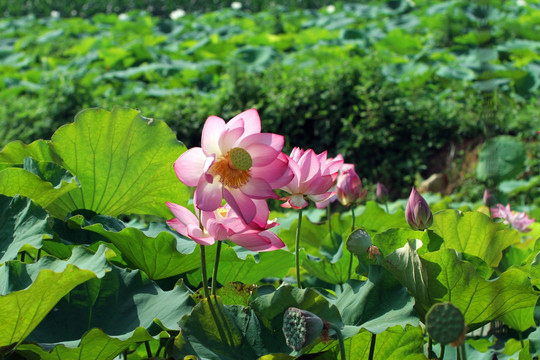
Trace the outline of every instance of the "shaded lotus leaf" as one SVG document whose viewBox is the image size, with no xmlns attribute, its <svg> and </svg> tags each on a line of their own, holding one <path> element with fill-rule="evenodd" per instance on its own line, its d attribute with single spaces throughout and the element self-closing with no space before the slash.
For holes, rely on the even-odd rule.
<svg viewBox="0 0 540 360">
<path fill-rule="evenodd" d="M 178 330 L 177 322 L 192 309 L 194 304 L 184 286 L 176 285 L 172 290 L 166 291 L 162 290 L 139 271 L 119 268 L 111 265 L 111 271 L 101 278 L 93 279 L 76 287 L 65 297 L 61 299 L 55 307 L 55 311 L 49 313 L 26 340 L 41 344 L 56 345 L 63 344 L 68 347 L 77 347 L 85 333 L 93 328 L 99 328 L 107 335 L 123 341 L 130 339 L 141 327 L 150 336 L 155 337 L 164 329 Z M 155 320 L 159 321 L 159 327 Z"/>
<path fill-rule="evenodd" d="M 52 136 L 51 146 L 61 159 L 60 165 L 71 173 L 77 176 L 80 186 L 57 200 L 54 204 L 63 210 L 64 215 L 78 209 L 87 209 L 99 214 L 115 216 L 122 214 L 150 214 L 168 218 L 173 217 L 165 204 L 166 201 L 185 204 L 189 197 L 189 190 L 177 178 L 172 165 L 177 158 L 185 151 L 185 146 L 176 140 L 175 133 L 162 121 L 142 117 L 138 110 L 116 107 L 111 112 L 101 109 L 87 109 L 78 114 L 73 123 L 60 127 Z"/>
<path fill-rule="evenodd" d="M 9 346 L 14 345 L 26 339 L 28 336 L 62 298 L 78 285 L 100 276 L 104 276 L 105 272 L 109 269 L 104 255 L 106 247 L 101 247 L 97 253 L 93 254 L 81 248 L 77 248 L 70 259 L 66 261 L 45 257 L 33 264 L 24 264 L 17 261 L 9 261 L 0 268 L 0 316 L 3 325 L 0 329 L 0 353 Z"/>
<path fill-rule="evenodd" d="M 52 231 L 47 222 L 47 213 L 42 209 L 34 204 L 28 199 L 24 199 L 17 196 L 10 198 L 0 195 L 0 264 L 16 258 L 19 251 L 23 250 L 28 247 L 37 249 L 42 247 L 42 242 L 45 237 L 49 239 L 53 237 Z"/>
<path fill-rule="evenodd" d="M 414 299 L 404 287 L 394 281 L 389 273 L 382 267 L 378 265 L 370 265 L 368 278 L 364 282 L 352 280 L 344 284 L 343 291 L 335 302 L 334 302 L 342 315 L 343 322 L 347 325 L 359 326 L 370 331 L 372 333 L 378 334 L 396 325 L 400 325 L 404 327 L 408 325 L 418 326 L 419 320 L 414 309 Z"/>
</svg>

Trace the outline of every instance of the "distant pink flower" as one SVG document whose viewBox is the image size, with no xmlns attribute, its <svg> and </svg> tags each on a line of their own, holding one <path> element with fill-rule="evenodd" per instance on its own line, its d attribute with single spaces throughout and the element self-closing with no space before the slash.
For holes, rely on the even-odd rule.
<svg viewBox="0 0 540 360">
<path fill-rule="evenodd" d="M 282 187 L 281 189 L 292 195 L 281 198 L 287 201 L 280 206 L 288 208 L 302 209 L 308 205 L 306 198 L 310 199 L 316 203 L 325 201 L 331 198 L 335 193 L 331 189 L 339 173 L 339 169 L 343 163 L 343 157 L 340 155 L 333 159 L 327 157 L 326 151 L 318 155 L 311 149 L 305 151 L 296 147 L 292 151 L 289 160 L 289 166 L 293 174 L 293 178 L 288 185 Z"/>
<path fill-rule="evenodd" d="M 510 226 L 522 232 L 528 232 L 532 230 L 528 226 L 534 223 L 535 219 L 529 218 L 525 212 L 520 212 L 512 211 L 508 203 L 506 207 L 501 204 L 496 204 L 496 208 L 491 208 L 492 214 L 492 218 L 499 218 L 503 219 L 505 224 L 510 224 Z"/>
<path fill-rule="evenodd" d="M 201 218 L 200 219 L 185 207 L 172 203 L 166 203 L 170 210 L 174 214 L 175 218 L 167 221 L 167 224 L 181 234 L 192 239 L 200 245 L 212 245 L 217 241 L 228 240 L 249 250 L 258 252 L 276 250 L 284 247 L 285 245 L 278 236 L 267 229 L 279 225 L 274 222 L 268 222 L 268 208 L 264 200 L 255 200 L 257 207 L 261 209 L 257 214 L 261 216 L 266 216 L 266 225 L 261 227 L 257 225 L 247 225 L 230 207 L 226 205 L 213 211 L 201 211 Z"/>
<path fill-rule="evenodd" d="M 408 223 L 413 230 L 424 230 L 428 228 L 432 225 L 433 221 L 433 216 L 429 206 L 425 200 L 417 191 L 413 186 L 408 202 L 406 206 L 405 216 Z"/>
<path fill-rule="evenodd" d="M 179 179 L 188 186 L 196 186 L 195 195 L 195 202 L 198 208 L 205 211 L 213 211 L 220 207 L 223 198 L 246 223 L 252 222 L 255 218 L 256 210 L 254 199 L 280 198 L 272 191 L 287 184 L 292 178 L 292 174 L 289 169 L 287 156 L 281 152 L 284 144 L 283 136 L 270 133 L 261 133 L 261 124 L 259 116 L 255 109 L 250 109 L 236 116 L 227 123 L 219 117 L 211 116 L 206 120 L 202 134 L 201 147 L 193 147 L 180 156 L 174 165 L 175 171 Z"/>
<path fill-rule="evenodd" d="M 346 164 L 348 163 L 342 165 L 340 172 L 337 178 L 336 189 L 337 193 L 337 197 L 341 204 L 347 206 L 351 204 L 359 201 L 363 199 L 367 194 L 367 190 L 362 188 L 362 183 L 360 178 L 356 172 L 354 164 Z"/>
<path fill-rule="evenodd" d="M 388 189 L 382 183 L 378 182 L 377 181 L 376 194 L 376 199 L 379 201 L 384 203 L 385 202 L 388 200 Z"/>
</svg>

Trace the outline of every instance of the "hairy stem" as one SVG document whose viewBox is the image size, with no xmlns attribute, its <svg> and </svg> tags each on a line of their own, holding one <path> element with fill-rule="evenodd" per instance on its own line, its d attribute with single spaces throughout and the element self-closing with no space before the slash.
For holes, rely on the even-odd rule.
<svg viewBox="0 0 540 360">
<path fill-rule="evenodd" d="M 300 244 L 300 233 L 302 217 L 302 209 L 300 209 L 298 213 L 298 222 L 296 231 L 295 252 L 295 258 L 296 272 L 297 282 L 298 288 L 302 289 L 300 274 L 300 266 L 299 262 L 300 260 L 299 256 Z"/>
</svg>

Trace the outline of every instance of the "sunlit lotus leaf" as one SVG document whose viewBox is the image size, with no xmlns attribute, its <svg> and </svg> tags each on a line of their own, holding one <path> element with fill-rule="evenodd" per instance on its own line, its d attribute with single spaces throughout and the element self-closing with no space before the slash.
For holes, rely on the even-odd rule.
<svg viewBox="0 0 540 360">
<path fill-rule="evenodd" d="M 0 171 L 0 194 L 12 197 L 18 195 L 24 196 L 29 198 L 55 216 L 62 217 L 65 213 L 65 208 L 61 198 L 78 187 L 77 183 L 73 181 L 69 183 L 62 182 L 60 187 L 55 187 L 50 182 L 42 180 L 39 176 L 21 168 L 9 167 Z"/>
<path fill-rule="evenodd" d="M 0 152 L 0 163 L 13 165 L 16 164 L 23 164 L 25 158 L 29 157 L 37 161 L 46 162 L 57 162 L 58 158 L 51 149 L 50 142 L 45 140 L 37 140 L 27 145 L 19 141 L 14 141 L 7 144 Z"/>
<path fill-rule="evenodd" d="M 156 215 L 168 218 L 172 217 L 164 202 L 169 201 L 182 204 L 188 203 L 189 191 L 176 177 L 172 164 L 185 150 L 185 146 L 178 141 L 170 128 L 162 121 L 142 117 L 138 110 L 116 107 L 111 112 L 101 109 L 87 109 L 77 115 L 74 123 L 60 127 L 52 137 L 51 146 L 61 159 L 60 165 L 76 176 L 81 186 L 65 195 L 55 203 L 67 213 L 79 209 L 91 210 L 97 213 L 114 216 L 122 214 L 145 214 Z"/>
<path fill-rule="evenodd" d="M 121 340 L 117 338 L 108 336 L 100 329 L 94 328 L 87 332 L 76 347 L 68 347 L 62 344 L 55 346 L 52 350 L 47 351 L 34 344 L 22 344 L 17 347 L 17 353 L 27 358 L 35 357 L 37 355 L 40 359 L 47 360 L 91 360 L 95 359 L 104 360 L 111 360 L 126 350 L 131 345 L 140 342 L 151 340 L 153 339 L 144 328 L 137 328 L 131 337 L 125 340 Z"/>
<path fill-rule="evenodd" d="M 480 212 L 467 212 L 463 213 L 456 210 L 444 210 L 434 214 L 434 222 L 431 229 L 444 239 L 443 247 L 454 249 L 459 252 L 464 252 L 479 257 L 492 267 L 496 267 L 502 258 L 502 251 L 511 245 L 520 242 L 519 234 L 515 230 L 509 229 L 501 224 L 494 223 L 490 217 Z"/>
</svg>

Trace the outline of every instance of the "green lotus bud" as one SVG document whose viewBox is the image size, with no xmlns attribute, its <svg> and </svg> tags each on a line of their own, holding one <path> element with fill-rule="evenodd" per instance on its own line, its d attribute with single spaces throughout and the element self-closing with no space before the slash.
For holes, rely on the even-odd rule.
<svg viewBox="0 0 540 360">
<path fill-rule="evenodd" d="M 346 244 L 348 250 L 352 253 L 358 256 L 361 256 L 366 254 L 372 244 L 371 238 L 369 234 L 365 230 L 361 229 L 357 229 L 351 233 L 348 238 Z"/>
<path fill-rule="evenodd" d="M 435 304 L 431 307 L 426 316 L 426 326 L 429 337 L 443 345 L 450 344 L 455 344 L 459 345 L 466 333 L 466 326 L 464 317 L 460 310 L 451 303 L 448 302 Z"/>
<path fill-rule="evenodd" d="M 292 307 L 291 307 L 286 310 L 283 319 L 283 332 L 285 336 L 287 346 L 288 346 L 297 352 L 320 336 L 324 326 L 323 320 L 311 312 Z"/>
</svg>

